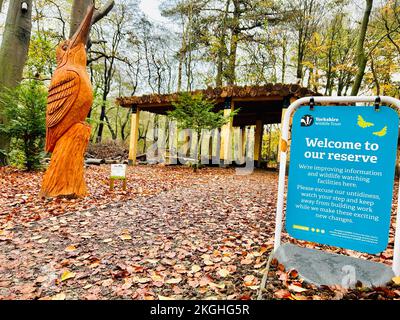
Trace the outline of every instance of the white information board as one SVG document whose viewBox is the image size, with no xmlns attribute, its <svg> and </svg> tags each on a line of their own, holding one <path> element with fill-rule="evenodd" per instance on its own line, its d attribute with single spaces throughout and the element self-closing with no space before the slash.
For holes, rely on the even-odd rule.
<svg viewBox="0 0 400 320">
<path fill-rule="evenodd" d="M 115 179 L 124 180 L 126 179 L 126 165 L 124 164 L 112 164 L 111 167 L 111 179 Z"/>
<path fill-rule="evenodd" d="M 284 202 L 285 198 L 286 170 L 286 165 L 288 148 L 289 134 L 289 130 L 292 124 L 291 120 L 296 110 L 300 108 L 303 105 L 307 105 L 311 107 L 311 100 L 317 104 L 321 104 L 330 105 L 334 103 L 338 104 L 375 103 L 375 112 L 380 110 L 380 104 L 383 103 L 387 106 L 394 106 L 398 110 L 400 110 L 400 100 L 391 97 L 383 96 L 379 97 L 359 96 L 349 96 L 341 97 L 307 97 L 297 100 L 290 105 L 285 114 L 282 128 L 281 145 L 281 149 L 280 153 L 281 157 L 279 174 L 278 195 L 274 244 L 274 251 L 277 252 L 281 244 L 283 222 Z M 396 276 L 400 276 L 400 223 L 398 223 L 400 220 L 400 189 L 397 196 L 397 207 L 394 245 L 392 269 Z M 387 135 L 387 129 L 386 127 L 380 131 L 372 131 L 371 136 L 374 137 L 383 137 Z M 306 122 L 309 128 L 312 122 Z M 358 125 L 363 128 L 362 124 Z M 352 108 L 360 108 L 356 106 Z M 352 133 L 346 132 L 350 135 Z M 359 121 L 362 123 L 361 118 Z"/>
</svg>

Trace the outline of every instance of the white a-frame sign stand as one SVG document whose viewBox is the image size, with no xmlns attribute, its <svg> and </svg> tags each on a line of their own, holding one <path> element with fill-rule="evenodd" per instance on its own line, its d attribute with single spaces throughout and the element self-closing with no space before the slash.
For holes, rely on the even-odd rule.
<svg viewBox="0 0 400 320">
<path fill-rule="evenodd" d="M 274 255 L 288 270 L 296 269 L 304 280 L 317 285 L 341 285 L 349 287 L 361 282 L 365 286 L 383 286 L 395 276 L 400 276 L 400 205 L 397 209 L 397 220 L 394 237 L 393 260 L 392 266 L 360 258 L 330 253 L 314 247 L 320 244 L 371 254 L 378 254 L 387 249 L 389 241 L 392 213 L 392 205 L 399 123 L 400 100 L 389 97 L 326 97 L 302 98 L 292 103 L 285 113 L 282 129 L 279 181 L 276 221 Z M 290 159 L 286 207 L 286 231 L 293 238 L 315 244 L 309 248 L 288 243 L 281 244 L 284 202 L 287 154 L 290 128 L 291 128 Z M 350 105 L 357 103 L 366 105 L 354 106 Z"/>
</svg>

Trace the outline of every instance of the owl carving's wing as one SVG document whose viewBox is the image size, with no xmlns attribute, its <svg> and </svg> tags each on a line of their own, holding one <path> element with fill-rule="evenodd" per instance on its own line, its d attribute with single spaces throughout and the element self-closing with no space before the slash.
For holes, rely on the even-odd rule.
<svg viewBox="0 0 400 320">
<path fill-rule="evenodd" d="M 46 140 L 46 151 L 52 151 L 56 142 L 60 137 L 60 133 L 64 133 L 68 128 L 62 129 L 62 121 L 71 109 L 75 102 L 78 96 L 80 87 L 80 79 L 78 74 L 73 71 L 66 71 L 59 75 L 54 77 L 48 91 L 48 95 L 46 115 L 46 125 L 47 129 Z"/>
<path fill-rule="evenodd" d="M 64 77 L 58 81 L 54 81 L 49 88 L 47 108 L 46 117 L 46 124 L 48 128 L 54 127 L 56 125 L 61 121 L 71 108 L 75 101 L 79 93 L 80 80 L 78 74 L 72 71 L 67 71 L 64 75 Z"/>
</svg>

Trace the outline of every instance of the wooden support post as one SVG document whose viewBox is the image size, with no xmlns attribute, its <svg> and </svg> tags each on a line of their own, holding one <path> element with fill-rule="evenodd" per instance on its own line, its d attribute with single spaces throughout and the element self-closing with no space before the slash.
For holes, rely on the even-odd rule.
<svg viewBox="0 0 400 320">
<path fill-rule="evenodd" d="M 200 156 L 201 164 L 209 164 L 210 162 L 210 156 L 212 153 L 212 147 L 211 130 L 202 130 L 202 135 L 200 143 Z"/>
<path fill-rule="evenodd" d="M 121 180 L 121 179 L 115 179 L 111 178 L 110 181 L 110 191 L 113 191 L 115 186 L 115 180 Z M 122 179 L 123 182 L 123 191 L 126 191 L 127 189 L 127 181 L 125 178 L 123 181 Z"/>
<path fill-rule="evenodd" d="M 137 148 L 139 136 L 139 126 L 140 114 L 140 110 L 137 106 L 132 106 L 131 111 L 131 121 L 130 138 L 129 153 L 129 157 L 128 164 L 131 166 L 136 165 Z"/>
<path fill-rule="evenodd" d="M 209 143 L 208 148 L 209 146 L 208 154 L 209 164 L 213 163 L 212 162 L 213 156 L 213 142 L 214 138 L 213 137 L 215 134 L 216 133 L 212 130 L 210 130 L 208 140 L 209 138 Z"/>
<path fill-rule="evenodd" d="M 262 120 L 257 120 L 256 123 L 255 137 L 254 144 L 254 160 L 256 163 L 257 167 L 260 167 L 261 161 L 262 142 L 263 132 L 263 124 Z"/>
<path fill-rule="evenodd" d="M 158 154 L 158 162 L 160 163 L 164 163 L 166 162 L 167 150 L 167 145 L 166 147 L 167 139 L 167 121 L 168 121 L 166 116 L 161 116 L 159 117 L 158 136 L 157 144 Z"/>
<path fill-rule="evenodd" d="M 268 151 L 267 168 L 268 166 L 271 161 L 271 148 L 272 136 L 272 132 L 273 126 L 274 125 L 270 124 L 268 126 Z"/>
<path fill-rule="evenodd" d="M 171 165 L 176 164 L 178 164 L 178 127 L 176 122 L 174 121 L 170 121 L 169 124 L 169 148 L 168 157 L 169 157 L 167 162 Z"/>
<path fill-rule="evenodd" d="M 225 164 L 230 164 L 232 157 L 232 131 L 233 119 L 229 119 L 231 120 L 221 128 L 221 132 L 220 155 L 220 160 Z M 224 116 L 226 117 L 230 116 L 231 113 L 234 109 L 234 103 L 231 98 L 227 98 L 224 105 Z"/>
<path fill-rule="evenodd" d="M 241 156 L 243 159 L 245 163 L 246 160 L 246 127 L 244 126 L 242 127 L 240 127 L 241 132 Z"/>
</svg>

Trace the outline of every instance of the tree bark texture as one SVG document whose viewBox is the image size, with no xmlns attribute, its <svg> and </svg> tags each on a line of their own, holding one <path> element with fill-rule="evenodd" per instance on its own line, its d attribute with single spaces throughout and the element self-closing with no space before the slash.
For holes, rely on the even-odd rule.
<svg viewBox="0 0 400 320">
<path fill-rule="evenodd" d="M 75 33 L 86 14 L 87 9 L 92 3 L 93 5 L 93 0 L 75 0 L 73 1 L 71 17 L 70 29 L 70 33 L 69 37 L 71 38 Z"/>
<path fill-rule="evenodd" d="M 2 87 L 13 88 L 19 84 L 22 78 L 24 66 L 27 58 L 30 41 L 32 24 L 32 0 L 24 0 L 28 5 L 28 9 L 26 12 L 21 9 L 22 0 L 10 0 L 0 53 L 0 64 L 1 68 L 0 73 L 0 91 Z"/>
<path fill-rule="evenodd" d="M 91 5 L 94 4 L 94 0 L 74 0 L 72 7 L 71 19 L 70 30 L 70 38 L 74 35 L 84 17 L 85 17 L 87 8 Z M 101 8 L 97 10 L 94 15 L 92 20 L 92 24 L 94 24 L 100 20 L 104 17 L 113 9 L 115 2 L 114 0 L 110 0 Z"/>
<path fill-rule="evenodd" d="M 228 61 L 227 76 L 227 85 L 234 85 L 236 81 L 236 69 L 237 51 L 240 33 L 239 25 L 240 23 L 240 1 L 234 0 L 233 2 L 234 6 L 234 10 L 232 22 L 232 28 L 231 26 L 232 33 L 230 45 L 230 49 Z"/>
<path fill-rule="evenodd" d="M 351 95 L 354 96 L 358 95 L 362 82 L 364 76 L 365 70 L 367 63 L 367 57 L 365 53 L 364 44 L 367 32 L 370 17 L 373 3 L 373 0 L 366 0 L 366 7 L 363 18 L 360 32 L 357 44 L 357 49 L 356 56 L 358 69 L 354 83 L 352 88 Z"/>
<path fill-rule="evenodd" d="M 21 9 L 22 0 L 10 0 L 8 10 L 6 22 L 0 52 L 0 92 L 4 88 L 14 88 L 19 84 L 22 78 L 24 68 L 28 54 L 29 45 L 30 41 L 32 24 L 32 0 L 26 0 L 29 9 L 26 12 Z M 9 145 L 9 139 L 4 134 L 0 134 L 0 149 L 7 150 Z M 0 153 L 0 164 L 6 162 Z M 0 115 L 0 123 L 4 123 L 8 119 L 3 119 Z M 2 4 L 0 2 L 0 10 Z"/>
</svg>

